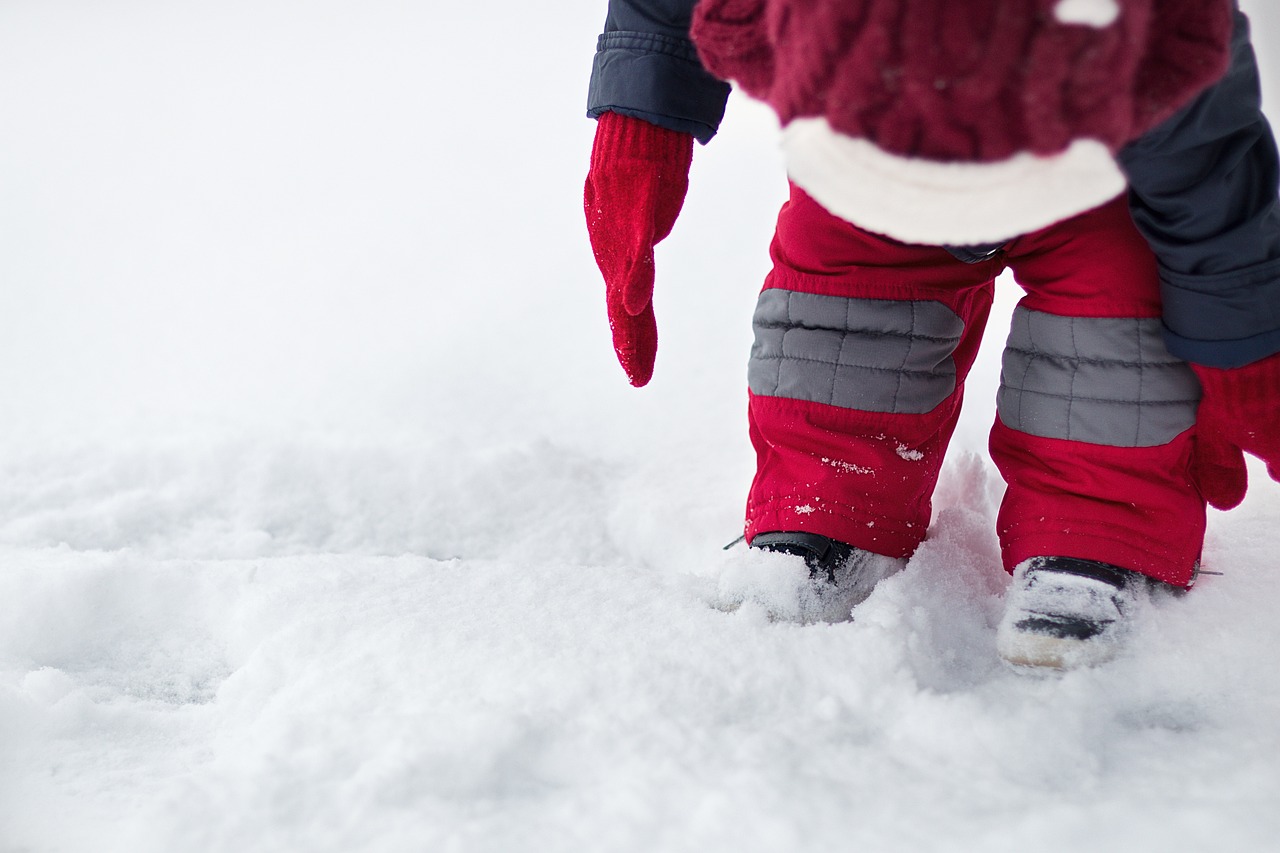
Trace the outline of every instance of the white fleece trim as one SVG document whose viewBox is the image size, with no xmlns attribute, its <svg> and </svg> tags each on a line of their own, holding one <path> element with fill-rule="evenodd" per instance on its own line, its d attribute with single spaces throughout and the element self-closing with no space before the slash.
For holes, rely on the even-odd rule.
<svg viewBox="0 0 1280 853">
<path fill-rule="evenodd" d="M 1115 0 L 1059 0 L 1054 10 L 1055 17 L 1060 23 L 1083 25 L 1101 29 L 1108 27 L 1118 19 L 1121 9 Z"/>
<path fill-rule="evenodd" d="M 906 242 L 933 245 L 961 245 L 997 242 L 1035 231 L 1101 205 L 1123 192 L 1127 182 L 1107 147 L 1096 140 L 1077 140 L 1064 153 L 1047 158 L 1024 153 L 996 163 L 942 163 L 888 154 L 865 140 L 851 138 L 832 129 L 824 118 L 794 120 L 783 131 L 782 146 L 790 179 L 833 214 L 867 230 Z"/>
</svg>

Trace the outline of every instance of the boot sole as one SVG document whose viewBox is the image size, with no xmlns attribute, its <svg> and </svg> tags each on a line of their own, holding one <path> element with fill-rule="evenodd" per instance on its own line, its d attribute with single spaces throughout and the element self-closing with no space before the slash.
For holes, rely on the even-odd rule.
<svg viewBox="0 0 1280 853">
<path fill-rule="evenodd" d="M 1119 645 L 1114 642 L 1086 641 L 1031 634 L 1019 634 L 1012 637 L 1006 635 L 998 638 L 997 649 L 1000 658 L 1009 666 L 1019 672 L 1036 673 L 1053 673 L 1101 665 L 1114 659 L 1119 652 Z"/>
</svg>

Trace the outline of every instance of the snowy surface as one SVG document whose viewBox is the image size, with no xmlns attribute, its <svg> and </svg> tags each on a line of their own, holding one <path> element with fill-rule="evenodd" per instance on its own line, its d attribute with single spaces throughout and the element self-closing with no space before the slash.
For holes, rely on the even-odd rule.
<svg viewBox="0 0 1280 853">
<path fill-rule="evenodd" d="M 1280 619 L 1275 527 L 1280 491 L 1258 468 L 1245 506 L 1211 519 L 1207 576 L 1190 596 L 1155 607 L 1127 656 L 1100 669 L 1041 681 L 1006 673 L 993 653 L 1004 577 L 991 525 L 1001 486 L 984 455 L 1001 339 L 1016 287 L 1006 286 L 940 489 L 930 541 L 845 624 L 802 627 L 766 619 L 796 578 L 779 558 L 719 549 L 736 535 L 751 463 L 743 420 L 749 321 L 783 184 L 770 118 L 736 100 L 721 137 L 697 154 L 690 203 L 659 258 L 661 347 L 654 385 L 635 392 L 615 364 L 578 205 L 592 127 L 582 116 L 585 80 L 604 2 L 464 4 L 319 0 L 8 0 L 0 5 L 0 812 L 0 851 L 378 851 L 1273 850 L 1280 833 Z M 1267 0 L 1252 0 L 1264 62 L 1280 55 L 1280 15 Z"/>
</svg>

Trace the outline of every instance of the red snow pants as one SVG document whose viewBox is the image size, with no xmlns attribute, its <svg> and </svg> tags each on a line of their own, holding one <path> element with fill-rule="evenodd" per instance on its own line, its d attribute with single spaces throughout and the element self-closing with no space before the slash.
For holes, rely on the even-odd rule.
<svg viewBox="0 0 1280 853">
<path fill-rule="evenodd" d="M 1201 553 L 1206 507 L 1189 471 L 1199 386 L 1190 369 L 1163 347 L 1156 263 L 1121 199 L 1010 243 L 990 259 L 966 264 L 942 248 L 899 244 L 837 219 L 795 186 L 780 215 L 771 251 L 773 263 L 754 316 L 755 339 L 749 368 L 750 432 L 758 463 L 747 506 L 746 538 L 768 531 L 812 531 L 885 556 L 909 556 L 921 542 L 930 522 L 932 493 L 961 408 L 965 378 L 973 363 L 992 302 L 995 277 L 1009 267 L 1026 294 L 1017 306 L 1004 356 L 990 451 L 1007 485 L 997 525 L 1006 570 L 1034 556 L 1067 556 L 1103 561 L 1180 586 L 1189 586 Z"/>
</svg>

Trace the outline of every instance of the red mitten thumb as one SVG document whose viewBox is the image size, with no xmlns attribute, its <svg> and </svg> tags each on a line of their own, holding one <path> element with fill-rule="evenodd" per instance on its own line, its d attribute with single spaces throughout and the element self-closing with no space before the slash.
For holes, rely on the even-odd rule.
<svg viewBox="0 0 1280 853">
<path fill-rule="evenodd" d="M 1237 446 L 1223 439 L 1218 431 L 1202 421 L 1197 426 L 1197 434 L 1194 445 L 1193 475 L 1204 499 L 1215 508 L 1224 511 L 1238 506 L 1243 500 L 1247 491 L 1247 471 L 1243 451 Z"/>
<path fill-rule="evenodd" d="M 1244 451 L 1265 461 L 1271 478 L 1280 482 L 1280 353 L 1240 368 L 1222 369 L 1192 365 L 1202 385 L 1202 397 L 1198 415 L 1195 464 L 1197 477 L 1203 477 L 1201 488 L 1207 500 L 1219 509 L 1229 509 L 1239 504 L 1245 495 L 1247 478 L 1243 456 Z"/>
<path fill-rule="evenodd" d="M 655 245 L 670 233 L 682 206 L 687 189 L 694 137 L 665 129 L 641 120 L 609 112 L 599 117 L 584 194 L 584 209 L 593 252 L 606 284 L 606 299 L 615 352 L 632 385 L 644 386 L 652 376 L 658 336 L 652 305 Z"/>
</svg>

